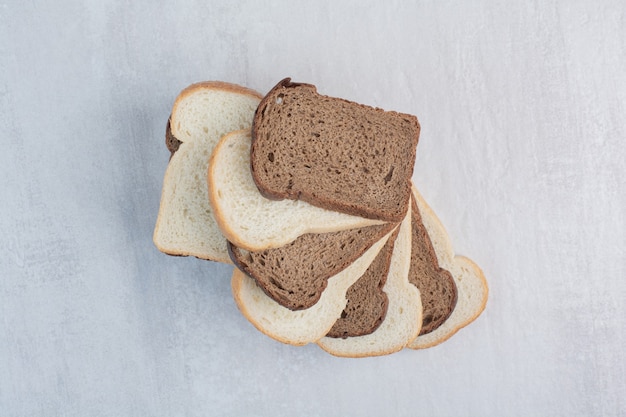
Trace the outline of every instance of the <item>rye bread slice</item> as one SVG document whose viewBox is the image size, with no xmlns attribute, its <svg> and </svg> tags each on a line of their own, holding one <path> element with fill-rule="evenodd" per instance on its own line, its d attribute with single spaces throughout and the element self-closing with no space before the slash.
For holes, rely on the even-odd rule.
<svg viewBox="0 0 626 417">
<path fill-rule="evenodd" d="M 282 247 L 257 251 L 247 251 L 229 242 L 228 247 L 230 258 L 237 267 L 254 279 L 267 295 L 280 304 L 292 310 L 300 310 L 309 308 L 317 302 L 327 285 L 328 278 L 335 275 L 361 256 L 368 248 L 388 233 L 396 226 L 392 222 L 384 224 L 342 231 L 316 234 L 311 233 L 300 236 L 294 241 Z"/>
<path fill-rule="evenodd" d="M 399 223 L 407 212 L 411 193 L 411 182 L 420 130 L 419 122 L 415 116 L 381 109 L 318 94 L 314 85 L 293 83 L 287 78 L 278 83 L 262 100 L 255 114 L 252 131 L 251 168 L 254 180 L 261 193 L 268 198 L 302 200 L 317 206 L 354 215 Z"/>
<path fill-rule="evenodd" d="M 411 201 L 412 229 L 411 262 L 409 273 L 409 281 L 420 290 L 423 309 L 423 321 L 420 335 L 430 333 L 441 325 L 451 314 L 457 302 L 457 289 L 453 278 L 449 271 L 439 266 L 436 253 L 421 216 L 420 212 L 414 197 Z"/>
<path fill-rule="evenodd" d="M 367 270 L 348 290 L 346 294 L 347 304 L 339 319 L 335 323 L 326 336 L 334 338 L 343 338 L 359 336 L 370 334 L 378 328 L 385 318 L 389 301 L 387 296 L 383 289 L 389 272 L 394 245 L 399 229 L 396 229 L 393 234 Z"/>
</svg>

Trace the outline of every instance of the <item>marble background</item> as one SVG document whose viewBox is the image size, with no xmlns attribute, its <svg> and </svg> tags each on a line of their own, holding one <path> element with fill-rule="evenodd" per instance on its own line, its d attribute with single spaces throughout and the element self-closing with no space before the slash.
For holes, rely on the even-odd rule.
<svg viewBox="0 0 626 417">
<path fill-rule="evenodd" d="M 626 71 L 626 3 L 619 1 L 338 1 L 59 1 L 55 2 L 0 0 L 0 375 L 0 415 L 5 416 L 341 416 L 626 416 L 626 255 Z M 285 76 L 317 85 L 322 93 L 417 115 L 423 126 L 413 178 L 450 233 L 456 251 L 474 259 L 485 271 L 491 290 L 487 309 L 478 320 L 442 345 L 425 351 L 404 351 L 385 357 L 354 360 L 334 358 L 313 345 L 297 348 L 281 344 L 259 333 L 240 315 L 230 293 L 230 266 L 160 254 L 151 241 L 168 154 L 163 141 L 166 120 L 177 92 L 193 82 L 212 79 L 240 83 L 264 93 Z"/>
</svg>

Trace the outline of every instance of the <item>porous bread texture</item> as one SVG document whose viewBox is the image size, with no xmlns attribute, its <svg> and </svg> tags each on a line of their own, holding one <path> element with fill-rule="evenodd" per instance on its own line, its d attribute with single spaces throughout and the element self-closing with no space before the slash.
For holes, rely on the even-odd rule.
<svg viewBox="0 0 626 417">
<path fill-rule="evenodd" d="M 237 305 L 244 316 L 260 331 L 274 339 L 281 342 L 294 345 L 302 345 L 315 342 L 326 335 L 345 307 L 346 303 L 345 293 L 348 289 L 368 268 L 391 234 L 389 233 L 369 248 L 364 254 L 345 269 L 329 279 L 327 287 L 316 304 L 305 310 L 294 311 L 280 305 L 265 294 L 259 287 L 254 280 L 235 268 L 233 273 L 231 282 L 233 295 Z"/>
<path fill-rule="evenodd" d="M 421 294 L 423 310 L 423 322 L 420 334 L 426 334 L 431 332 L 442 324 L 451 315 L 457 300 L 457 289 L 452 275 L 438 264 L 437 255 L 427 231 L 422 221 L 422 217 L 415 198 L 411 198 L 412 229 L 411 264 L 409 272 L 409 281 L 419 289 Z"/>
<path fill-rule="evenodd" d="M 231 259 L 238 268 L 255 280 L 267 295 L 282 305 L 292 310 L 307 309 L 317 302 L 326 286 L 328 278 L 338 273 L 359 257 L 374 243 L 379 240 L 396 226 L 390 222 L 385 224 L 337 232 L 304 234 L 285 246 L 253 252 L 242 249 L 229 242 L 228 248 Z"/>
<path fill-rule="evenodd" d="M 314 85 L 293 83 L 287 78 L 279 83 L 264 97 L 255 114 L 252 130 L 251 168 L 254 180 L 262 194 L 269 198 L 302 200 L 317 206 L 354 215 L 399 223 L 407 212 L 411 190 L 411 181 L 420 129 L 417 118 L 412 115 L 386 111 L 337 98 L 319 95 Z"/>
<path fill-rule="evenodd" d="M 265 198 L 259 192 L 252 178 L 250 170 L 250 151 L 251 141 L 250 130 L 242 130 L 229 133 L 220 140 L 212 155 L 208 173 L 209 197 L 218 226 L 225 237 L 238 247 L 251 251 L 257 251 L 284 246 L 305 233 L 321 233 L 345 230 L 379 224 L 384 222 L 346 214 L 314 206 L 303 201 L 289 200 L 276 201 Z"/>
<path fill-rule="evenodd" d="M 172 154 L 166 170 L 163 183 L 160 207 L 153 235 L 153 242 L 160 251 L 171 255 L 194 256 L 203 259 L 231 263 L 227 252 L 226 241 L 216 224 L 209 201 L 206 178 L 210 155 L 221 136 L 231 131 L 250 127 L 254 112 L 261 98 L 260 94 L 249 89 L 233 84 L 221 82 L 205 82 L 192 85 L 182 91 L 175 101 L 169 121 L 166 136 L 166 143 Z"/>
<path fill-rule="evenodd" d="M 413 285 L 409 283 L 408 276 L 410 265 L 411 237 L 411 216 L 408 212 L 402 223 L 394 246 L 389 273 L 383 289 L 388 298 L 388 305 L 385 317 L 381 324 L 374 332 L 362 336 L 343 338 L 324 337 L 317 342 L 320 347 L 335 356 L 348 357 L 361 357 L 386 355 L 402 349 L 419 334 L 422 321 L 422 308 L 419 290 Z"/>
<path fill-rule="evenodd" d="M 451 337 L 459 330 L 475 320 L 483 311 L 487 302 L 489 289 L 483 272 L 472 260 L 463 256 L 455 255 L 450 239 L 445 229 L 435 214 L 414 186 L 413 193 L 422 216 L 422 220 L 436 252 L 439 265 L 450 272 L 455 282 L 457 290 L 457 301 L 454 309 L 448 318 L 438 328 L 427 334 L 420 335 L 407 346 L 413 349 L 421 349 L 438 345 Z"/>
</svg>

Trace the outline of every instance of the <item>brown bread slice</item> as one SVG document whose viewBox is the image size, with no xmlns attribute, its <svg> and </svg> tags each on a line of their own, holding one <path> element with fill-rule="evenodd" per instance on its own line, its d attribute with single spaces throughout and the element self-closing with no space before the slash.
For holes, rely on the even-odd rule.
<svg viewBox="0 0 626 417">
<path fill-rule="evenodd" d="M 411 181 L 420 129 L 416 116 L 388 111 L 318 94 L 314 85 L 293 83 L 287 78 L 276 85 L 262 100 L 255 114 L 252 131 L 251 168 L 254 180 L 261 193 L 271 199 L 299 199 L 320 207 L 359 216 L 393 222 L 400 222 L 408 210 L 411 191 Z"/>
<path fill-rule="evenodd" d="M 452 274 L 439 266 L 436 253 L 427 231 L 423 223 L 419 209 L 413 197 L 411 201 L 412 215 L 412 230 L 411 263 L 409 274 L 409 281 L 419 289 L 421 295 L 423 310 L 423 321 L 420 335 L 429 333 L 437 328 L 450 316 L 457 302 L 457 290 Z"/>
<path fill-rule="evenodd" d="M 277 248 L 260 251 L 248 251 L 240 248 L 229 242 L 228 247 L 230 258 L 238 268 L 254 279 L 263 291 L 277 303 L 292 310 L 300 310 L 309 308 L 317 302 L 326 287 L 328 278 L 335 275 L 356 260 L 370 247 L 393 229 L 396 225 L 392 223 L 336 232 L 302 235 L 290 244 Z"/>
<path fill-rule="evenodd" d="M 396 229 L 383 248 L 379 253 L 368 269 L 348 290 L 346 295 L 347 301 L 346 308 L 326 336 L 335 338 L 345 338 L 370 334 L 378 328 L 385 318 L 389 300 L 383 288 L 387 280 L 394 246 L 399 229 Z"/>
</svg>

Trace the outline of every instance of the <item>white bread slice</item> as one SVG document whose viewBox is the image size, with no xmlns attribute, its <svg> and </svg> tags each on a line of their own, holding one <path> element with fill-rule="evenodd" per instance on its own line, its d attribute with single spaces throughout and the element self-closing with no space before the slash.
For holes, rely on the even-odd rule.
<svg viewBox="0 0 626 417">
<path fill-rule="evenodd" d="M 216 146 L 211 158 L 208 176 L 209 197 L 219 227 L 226 238 L 238 247 L 251 251 L 256 251 L 283 246 L 293 241 L 302 234 L 332 232 L 384 223 L 382 221 L 363 218 L 320 208 L 299 200 L 270 200 L 261 195 L 253 180 L 250 169 L 251 134 L 249 129 L 232 132 L 224 136 Z"/>
<path fill-rule="evenodd" d="M 413 349 L 419 349 L 431 347 L 440 344 L 477 318 L 485 308 L 488 296 L 488 286 L 482 270 L 472 261 L 466 257 L 455 255 L 449 236 L 434 212 L 428 205 L 415 186 L 413 186 L 413 193 L 422 216 L 422 220 L 436 252 L 439 265 L 450 272 L 457 286 L 457 303 L 452 313 L 444 323 L 432 332 L 419 336 L 407 346 Z"/>
<path fill-rule="evenodd" d="M 233 84 L 221 82 L 204 82 L 191 85 L 181 92 L 174 103 L 170 119 L 171 134 L 182 143 L 172 156 L 165 173 L 159 211 L 153 236 L 153 242 L 160 251 L 172 255 L 191 256 L 221 262 L 231 263 L 227 250 L 226 241 L 220 232 L 214 219 L 212 209 L 209 204 L 206 177 L 210 155 L 221 136 L 234 130 L 250 127 L 257 106 L 262 96 L 255 91 Z"/>
<path fill-rule="evenodd" d="M 367 335 L 344 338 L 337 338 L 325 337 L 316 342 L 322 349 L 336 356 L 345 357 L 360 357 L 386 355 L 400 350 L 417 337 L 420 331 L 422 322 L 422 305 L 419 290 L 409 282 L 408 277 L 410 265 L 411 247 L 411 215 L 410 210 L 401 224 L 399 233 L 395 242 L 389 272 L 383 290 L 388 296 L 388 305 L 385 317 L 381 324 L 374 332 Z"/>
<path fill-rule="evenodd" d="M 232 277 L 232 289 L 235 300 L 241 312 L 257 329 L 276 340 L 285 343 L 295 345 L 302 345 L 315 342 L 326 335 L 342 312 L 347 302 L 345 295 L 348 289 L 367 269 L 393 232 L 392 231 L 373 245 L 359 258 L 348 267 L 336 275 L 328 279 L 328 283 L 318 302 L 313 306 L 307 309 L 294 311 L 282 306 L 266 295 L 254 280 L 235 268 Z"/>
</svg>

